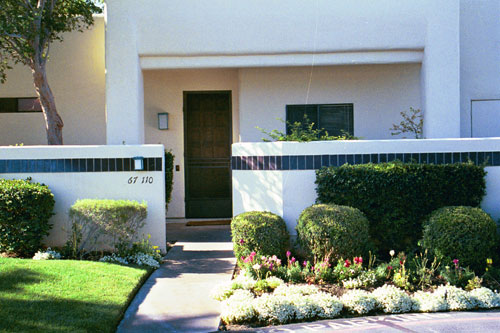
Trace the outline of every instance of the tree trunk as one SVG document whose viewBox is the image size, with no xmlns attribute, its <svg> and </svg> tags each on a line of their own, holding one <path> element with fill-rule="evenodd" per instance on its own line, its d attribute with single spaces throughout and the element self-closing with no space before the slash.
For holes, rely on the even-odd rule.
<svg viewBox="0 0 500 333">
<path fill-rule="evenodd" d="M 45 66 L 35 65 L 32 68 L 32 72 L 34 80 L 34 84 L 36 92 L 40 100 L 41 105 L 45 121 L 47 137 L 47 141 L 49 145 L 62 145 L 63 143 L 62 129 L 64 125 L 62 119 L 57 111 L 54 96 L 49 86 L 46 74 Z"/>
</svg>

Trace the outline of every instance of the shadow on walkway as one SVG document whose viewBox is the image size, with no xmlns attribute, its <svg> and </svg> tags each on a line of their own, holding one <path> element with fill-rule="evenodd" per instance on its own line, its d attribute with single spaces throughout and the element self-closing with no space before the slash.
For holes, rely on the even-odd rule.
<svg viewBox="0 0 500 333">
<path fill-rule="evenodd" d="M 210 292 L 215 285 L 230 280 L 236 263 L 232 249 L 230 226 L 197 226 L 187 227 L 183 224 L 167 224 L 167 241 L 175 241 L 175 245 L 169 252 L 160 268 L 153 273 L 143 286 L 127 310 L 123 319 L 116 332 L 203 332 L 216 331 L 219 323 L 219 303 L 210 297 Z"/>
</svg>

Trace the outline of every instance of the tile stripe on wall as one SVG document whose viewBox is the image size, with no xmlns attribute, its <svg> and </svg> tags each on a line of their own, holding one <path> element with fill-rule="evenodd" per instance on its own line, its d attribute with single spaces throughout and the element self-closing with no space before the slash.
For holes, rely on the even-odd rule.
<svg viewBox="0 0 500 333">
<path fill-rule="evenodd" d="M 314 170 L 330 166 L 340 166 L 346 163 L 351 164 L 380 163 L 398 160 L 404 162 L 412 162 L 430 164 L 442 164 L 464 162 L 472 161 L 475 165 L 500 166 L 500 151 L 492 152 L 440 152 L 418 153 L 393 153 L 371 154 L 347 154 L 325 155 L 296 155 L 274 156 L 232 156 L 232 170 Z"/>
<path fill-rule="evenodd" d="M 132 158 L 76 158 L 72 159 L 18 159 L 0 160 L 0 174 L 13 173 L 59 173 L 82 172 L 122 172 L 133 171 L 133 164 L 134 162 Z M 148 158 L 144 157 L 144 171 L 163 171 L 162 158 Z"/>
</svg>

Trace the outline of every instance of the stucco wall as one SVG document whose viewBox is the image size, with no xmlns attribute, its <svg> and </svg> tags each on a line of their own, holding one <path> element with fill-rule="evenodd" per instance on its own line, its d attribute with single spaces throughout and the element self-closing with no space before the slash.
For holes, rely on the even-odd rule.
<svg viewBox="0 0 500 333">
<path fill-rule="evenodd" d="M 104 144 L 106 140 L 105 93 L 104 36 L 104 20 L 102 16 L 98 16 L 92 29 L 83 33 L 75 32 L 66 34 L 63 43 L 54 43 L 51 48 L 49 61 L 47 67 L 48 80 L 54 93 L 57 107 L 65 125 L 63 129 L 63 136 L 65 144 Z M 0 146 L 21 143 L 28 145 L 46 144 L 45 124 L 41 113 L 0 113 Z M 21 65 L 16 65 L 13 70 L 7 72 L 7 82 L 0 85 L 0 97 L 36 97 L 31 73 L 28 67 Z"/>
<path fill-rule="evenodd" d="M 167 217 L 185 217 L 184 186 L 184 146 L 183 91 L 193 91 L 228 90 L 232 92 L 232 118 L 233 142 L 239 142 L 238 93 L 238 69 L 208 69 L 206 70 L 178 70 L 144 71 L 144 78 L 145 109 L 144 116 L 146 143 L 154 144 L 159 143 L 163 144 L 166 149 L 171 149 L 175 157 L 174 164 L 180 166 L 180 171 L 174 171 L 174 183 L 171 203 L 169 205 Z M 169 130 L 158 130 L 157 114 L 161 112 L 169 112 Z"/>
<path fill-rule="evenodd" d="M 16 147 L 0 147 L 0 177 L 8 179 L 25 179 L 32 176 L 33 181 L 46 184 L 54 195 L 55 202 L 54 215 L 50 220 L 53 225 L 45 244 L 52 246 L 62 246 L 67 240 L 69 226 L 68 211 L 77 199 L 120 199 L 146 201 L 148 206 L 148 216 L 145 222 L 145 226 L 139 231 L 138 236 L 150 234 L 152 243 L 159 246 L 162 250 L 166 251 L 165 216 L 165 189 L 163 171 L 118 171 L 105 168 L 102 159 L 108 160 L 108 165 L 112 165 L 108 159 L 115 159 L 116 164 L 123 163 L 117 159 L 130 159 L 136 156 L 163 159 L 163 146 L 155 145 L 147 146 L 108 146 Z M 68 170 L 66 164 L 64 170 L 56 169 L 57 163 L 65 159 L 70 159 L 72 165 L 75 161 L 81 165 L 80 159 L 95 166 L 94 159 L 100 159 L 100 170 L 86 168 L 77 170 Z M 29 163 L 43 166 L 49 162 L 50 169 L 45 167 L 31 172 L 18 169 Z M 13 167 L 6 169 L 6 160 L 24 160 Z M 136 183 L 129 183 L 130 177 L 138 177 Z M 143 177 L 149 177 L 147 182 L 142 181 Z M 124 165 L 122 170 L 127 169 Z"/>
<path fill-rule="evenodd" d="M 332 66 L 324 67 L 298 67 L 274 68 L 239 69 L 240 90 L 240 127 L 241 141 L 259 141 L 266 136 L 254 127 L 258 126 L 269 131 L 273 129 L 285 130 L 285 124 L 275 118 L 286 119 L 285 108 L 287 104 L 315 104 L 354 103 L 354 135 L 366 139 L 392 139 L 390 128 L 401 120 L 400 112 L 410 108 L 420 108 L 421 99 L 420 92 L 420 64 L 400 64 L 395 65 Z"/>
<path fill-rule="evenodd" d="M 471 115 L 471 101 L 492 100 L 500 100 L 500 2 L 496 0 L 462 0 L 460 15 L 460 53 L 461 69 L 460 73 L 461 105 L 461 137 L 471 137 L 471 118 L 473 122 L 474 115 Z M 500 103 L 488 103 L 491 107 L 495 107 L 497 120 L 500 117 Z M 496 134 L 500 137 L 500 128 Z"/>
<path fill-rule="evenodd" d="M 395 49 L 422 48 L 426 31 L 420 28 L 425 25 L 425 9 L 427 0 L 414 1 L 382 0 L 374 2 L 370 0 L 345 1 L 319 0 L 313 1 L 291 0 L 287 1 L 247 0 L 240 1 L 224 0 L 203 1 L 191 0 L 108 0 L 111 9 L 118 4 L 127 10 L 134 19 L 137 30 L 138 53 L 142 55 L 256 54 L 268 53 L 319 52 L 339 50 Z"/>
<path fill-rule="evenodd" d="M 500 160 L 498 156 L 500 148 L 500 138 L 485 138 L 483 139 L 437 139 L 415 140 L 374 140 L 315 142 L 307 143 L 286 142 L 260 143 L 237 143 L 232 146 L 233 159 L 238 156 L 298 156 L 307 155 L 320 156 L 325 155 L 382 154 L 405 153 L 484 152 L 496 152 L 494 159 L 490 157 L 490 162 L 496 166 L 486 166 L 486 194 L 481 204 L 482 208 L 496 220 L 500 217 L 500 208 L 498 204 L 500 197 Z M 316 166 L 302 170 L 292 170 L 291 163 L 289 170 L 277 170 L 233 169 L 233 215 L 253 210 L 273 212 L 283 217 L 291 234 L 296 235 L 295 227 L 301 211 L 315 202 L 317 196 L 314 182 L 316 178 L 315 172 Z"/>
</svg>

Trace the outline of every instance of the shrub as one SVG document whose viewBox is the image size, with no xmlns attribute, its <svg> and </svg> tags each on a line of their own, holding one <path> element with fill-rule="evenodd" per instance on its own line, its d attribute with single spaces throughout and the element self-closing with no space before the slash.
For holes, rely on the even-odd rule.
<svg viewBox="0 0 500 333">
<path fill-rule="evenodd" d="M 40 248 L 43 238 L 48 235 L 51 225 L 48 221 L 52 215 L 55 202 L 53 194 L 46 185 L 35 183 L 29 178 L 26 180 L 10 180 L 0 179 L 0 252 L 8 252 L 23 256 L 31 256 Z"/>
<path fill-rule="evenodd" d="M 171 151 L 165 151 L 165 193 L 166 207 L 168 211 L 168 206 L 171 200 L 171 196 L 172 192 L 173 184 L 174 157 L 175 157 Z"/>
<path fill-rule="evenodd" d="M 300 215 L 296 229 L 297 231 L 297 239 L 302 249 L 306 255 L 313 255 L 315 262 L 331 259 L 350 258 L 361 254 L 365 254 L 368 250 L 369 238 L 369 222 L 361 211 L 355 208 L 343 206 L 319 204 L 306 208 Z"/>
<path fill-rule="evenodd" d="M 269 212 L 261 212 L 254 211 L 243 213 L 233 218 L 231 225 L 231 229 L 235 255 L 240 263 L 242 258 L 247 256 L 254 251 L 260 255 L 269 256 L 276 255 L 282 257 L 284 256 L 289 247 L 289 235 L 284 221 L 281 217 Z"/>
<path fill-rule="evenodd" d="M 496 224 L 489 215 L 479 208 L 459 206 L 453 207 L 444 207 L 439 209 L 432 213 L 424 225 L 423 238 L 424 246 L 428 248 L 438 256 L 442 256 L 444 260 L 450 262 L 456 258 L 462 267 L 469 267 L 476 271 L 484 268 L 486 263 L 486 259 L 489 258 L 495 249 L 496 243 Z"/>
<path fill-rule="evenodd" d="M 144 221 L 147 216 L 147 204 L 134 201 L 122 200 L 103 200 L 86 199 L 82 200 L 77 200 L 74 205 L 70 208 L 69 215 L 72 224 L 69 243 L 74 255 L 80 254 L 84 251 L 92 251 L 104 247 L 104 241 L 112 247 L 120 252 L 125 251 L 126 247 L 130 246 L 139 229 L 144 226 Z"/>
<path fill-rule="evenodd" d="M 436 209 L 441 207 L 462 205 L 469 206 L 478 206 L 485 193 L 484 167 L 468 163 L 446 164 L 441 165 L 392 162 L 378 164 L 344 165 L 337 168 L 331 167 L 318 170 L 316 179 L 318 199 L 318 203 L 332 203 L 340 205 L 346 205 L 358 208 L 365 214 L 370 222 L 370 234 L 372 239 L 379 251 L 379 255 L 386 255 L 392 249 L 399 251 L 406 250 L 413 250 L 421 237 L 422 223 L 426 216 Z"/>
</svg>

